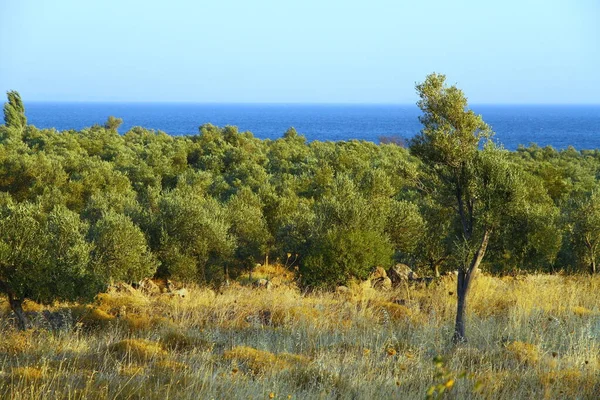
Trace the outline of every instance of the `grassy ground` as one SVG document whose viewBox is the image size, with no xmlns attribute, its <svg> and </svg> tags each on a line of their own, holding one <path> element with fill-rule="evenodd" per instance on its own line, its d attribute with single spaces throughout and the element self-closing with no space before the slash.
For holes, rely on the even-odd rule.
<svg viewBox="0 0 600 400">
<path fill-rule="evenodd" d="M 468 328 L 469 344 L 455 348 L 450 344 L 455 308 L 455 284 L 450 277 L 428 288 L 399 289 L 391 292 L 379 292 L 357 285 L 348 293 L 302 295 L 299 291 L 284 285 L 269 291 L 234 285 L 221 293 L 192 287 L 188 298 L 115 293 L 101 295 L 93 308 L 59 303 L 50 309 L 73 313 L 76 330 L 53 332 L 41 328 L 19 333 L 11 327 L 6 309 L 0 327 L 0 399 L 112 399 L 116 398 L 151 399 L 270 399 L 348 399 L 426 398 L 427 392 L 444 390 L 444 397 L 455 399 L 599 398 L 600 391 L 600 278 L 541 275 L 500 279 L 482 275 L 477 278 L 470 299 Z M 40 311 L 39 305 L 28 303 L 29 310 Z"/>
</svg>

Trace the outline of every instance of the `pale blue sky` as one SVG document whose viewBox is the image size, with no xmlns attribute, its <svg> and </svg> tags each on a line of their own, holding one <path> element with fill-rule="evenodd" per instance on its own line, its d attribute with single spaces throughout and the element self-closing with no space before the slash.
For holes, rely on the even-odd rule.
<svg viewBox="0 0 600 400">
<path fill-rule="evenodd" d="M 0 90 L 17 89 L 26 101 L 119 101 L 381 103 L 415 103 L 414 84 L 433 71 L 445 73 L 451 83 L 459 84 L 473 103 L 600 103 L 600 0 L 411 1 L 389 0 L 352 1 L 302 0 L 298 1 L 266 0 L 243 1 L 239 0 L 0 0 Z"/>
</svg>

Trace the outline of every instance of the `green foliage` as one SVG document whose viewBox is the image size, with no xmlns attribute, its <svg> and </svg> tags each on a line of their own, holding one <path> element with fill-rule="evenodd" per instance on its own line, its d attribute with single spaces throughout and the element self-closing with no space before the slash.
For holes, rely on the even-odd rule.
<svg viewBox="0 0 600 400">
<path fill-rule="evenodd" d="M 303 284 L 312 287 L 332 287 L 346 283 L 351 279 L 365 279 L 373 267 L 378 266 L 388 267 L 391 263 L 393 247 L 383 229 L 386 216 L 382 213 L 378 214 L 372 203 L 362 196 L 350 178 L 343 175 L 335 180 L 332 191 L 315 204 L 315 222 L 301 259 L 300 268 Z"/>
<path fill-rule="evenodd" d="M 110 116 L 105 123 L 76 131 L 41 130 L 27 124 L 19 93 L 10 91 L 4 108 L 6 125 L 0 126 L 0 190 L 6 219 L 22 225 L 27 218 L 34 222 L 19 234 L 31 233 L 31 254 L 19 253 L 20 260 L 42 258 L 51 252 L 48 238 L 52 213 L 91 225 L 87 243 L 64 240 L 60 252 L 78 254 L 93 251 L 93 263 L 56 255 L 66 274 L 75 274 L 74 283 L 87 279 L 92 292 L 109 278 L 133 281 L 157 271 L 158 275 L 203 282 L 220 280 L 226 271 L 235 274 L 251 268 L 267 256 L 300 268 L 304 286 L 331 286 L 366 277 L 373 265 L 389 266 L 395 259 L 432 272 L 468 268 L 487 234 L 491 238 L 483 264 L 488 270 L 500 273 L 521 269 L 546 270 L 591 268 L 594 259 L 586 240 L 593 244 L 599 230 L 594 221 L 598 182 L 600 175 L 600 151 L 558 150 L 531 145 L 510 153 L 489 142 L 492 133 L 481 117 L 468 110 L 466 96 L 454 86 L 446 86 L 444 75 L 432 74 L 418 87 L 424 130 L 410 142 L 410 150 L 393 144 L 376 144 L 364 141 L 310 142 L 292 127 L 277 140 L 260 140 L 231 126 L 202 125 L 197 135 L 177 136 L 136 127 L 121 135 L 117 132 L 122 120 Z M 66 294 L 70 289 L 44 283 L 47 289 Z M 19 207 L 26 207 L 22 217 L 10 216 Z M 35 261 L 35 268 L 51 268 L 47 263 Z M 65 265 L 79 265 L 80 276 Z M 75 229 L 74 220 L 69 226 L 85 235 L 87 228 Z M 51 298 L 37 289 L 35 296 Z"/>
<path fill-rule="evenodd" d="M 121 118 L 117 118 L 113 116 L 109 116 L 107 120 L 104 125 L 104 128 L 108 130 L 112 130 L 117 131 L 118 128 L 122 125 L 123 121 Z"/>
<path fill-rule="evenodd" d="M 456 248 L 453 253 L 460 269 L 466 271 L 470 268 L 478 248 L 484 253 L 488 235 L 499 223 L 499 218 L 507 201 L 511 201 L 511 186 L 515 181 L 511 169 L 504 160 L 504 153 L 496 148 L 491 142 L 487 142 L 482 152 L 479 148 L 482 142 L 489 139 L 491 135 L 490 129 L 483 121 L 481 117 L 466 109 L 467 105 L 466 96 L 454 86 L 447 87 L 444 75 L 432 74 L 416 87 L 420 97 L 418 104 L 424 114 L 419 118 L 423 125 L 421 133 L 411 140 L 411 151 L 420 158 L 432 174 L 438 178 L 441 186 L 436 200 L 441 204 L 456 207 L 459 225 L 453 233 Z"/>
<path fill-rule="evenodd" d="M 418 266 L 425 267 L 436 275 L 440 273 L 441 268 L 446 264 L 451 255 L 452 239 L 450 234 L 451 228 L 456 218 L 454 210 L 439 203 L 431 196 L 424 196 L 420 202 L 420 215 L 422 216 L 424 226 L 417 246 L 415 250 L 414 258 Z M 454 269 L 454 265 L 449 266 Z"/>
<path fill-rule="evenodd" d="M 58 300 L 90 299 L 100 290 L 103 282 L 91 267 L 89 261 L 91 245 L 85 241 L 86 224 L 82 222 L 77 214 L 62 207 L 56 207 L 48 213 L 37 204 L 27 202 L 17 203 L 5 199 L 0 209 L 0 290 L 11 298 L 20 300 L 29 299 L 44 303 L 48 303 Z"/>
<path fill-rule="evenodd" d="M 264 260 L 273 242 L 271 235 L 267 227 L 267 223 L 262 211 L 262 205 L 259 197 L 247 188 L 243 188 L 236 194 L 230 198 L 226 205 L 228 218 L 230 226 L 230 234 L 237 244 L 234 254 L 234 258 L 238 266 L 244 269 L 251 269 L 258 262 Z"/>
<path fill-rule="evenodd" d="M 235 248 L 235 242 L 230 233 L 230 228 L 225 207 L 214 199 L 192 191 L 189 187 L 183 187 L 165 194 L 159 201 L 157 221 L 159 228 L 162 233 L 158 252 L 161 263 L 160 275 L 186 280 L 198 280 L 206 282 L 209 278 L 207 272 L 211 266 L 222 265 L 230 259 Z"/>
<path fill-rule="evenodd" d="M 467 372 L 462 372 L 458 374 L 455 373 L 448 368 L 446 360 L 440 356 L 436 356 L 433 360 L 435 367 L 435 373 L 434 377 L 437 384 L 430 386 L 426 393 L 426 400 L 442 399 L 453 390 L 457 380 L 467 378 Z"/>
<path fill-rule="evenodd" d="M 390 212 L 386 222 L 385 231 L 397 252 L 404 254 L 414 253 L 419 245 L 423 240 L 423 235 L 425 231 L 425 223 L 417 205 L 406 201 L 393 201 L 390 206 Z"/>
<path fill-rule="evenodd" d="M 589 267 L 590 273 L 596 273 L 596 267 L 599 261 L 600 255 L 600 192 L 595 191 L 588 197 L 578 203 L 573 214 L 573 218 L 574 222 L 573 227 L 573 240 L 579 261 L 583 264 Z"/>
<path fill-rule="evenodd" d="M 365 280 L 374 266 L 388 267 L 391 263 L 393 251 L 388 239 L 380 232 L 370 230 L 352 229 L 348 230 L 337 227 L 329 230 L 312 242 L 307 254 L 303 259 L 300 270 L 303 284 L 308 287 L 313 287 L 333 288 L 338 285 L 346 284 L 352 278 Z"/>
<path fill-rule="evenodd" d="M 462 342 L 466 340 L 465 329 L 466 301 L 474 271 L 478 269 L 486 254 L 489 242 L 520 208 L 527 207 L 530 200 L 522 183 L 520 168 L 509 161 L 507 152 L 498 147 L 490 140 L 491 132 L 480 116 L 467 109 L 467 100 L 463 93 L 454 86 L 447 87 L 444 75 L 430 74 L 424 82 L 416 87 L 420 97 L 418 105 L 424 113 L 420 118 L 424 128 L 411 142 L 411 151 L 421 159 L 428 170 L 442 185 L 436 193 L 434 188 L 430 188 L 430 193 L 435 193 L 439 203 L 454 208 L 457 224 L 449 233 L 449 238 L 452 243 L 451 260 L 458 266 L 457 289 L 457 315 L 453 341 Z"/>
<path fill-rule="evenodd" d="M 14 128 L 21 131 L 25 128 L 27 124 L 27 120 L 25 114 L 25 109 L 19 93 L 16 91 L 7 91 L 7 97 L 8 101 L 4 105 L 4 119 L 6 126 L 10 128 Z"/>
<path fill-rule="evenodd" d="M 149 251 L 145 237 L 141 230 L 127 216 L 110 211 L 103 215 L 101 219 L 91 228 L 90 237 L 94 244 L 93 256 L 96 267 L 106 278 L 114 281 L 137 282 L 146 277 L 151 277 L 156 271 L 157 263 L 153 254 Z"/>
</svg>

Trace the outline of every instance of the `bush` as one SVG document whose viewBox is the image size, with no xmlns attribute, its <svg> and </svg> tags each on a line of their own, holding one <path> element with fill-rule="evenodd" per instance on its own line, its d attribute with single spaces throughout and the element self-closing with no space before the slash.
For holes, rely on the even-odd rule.
<svg viewBox="0 0 600 400">
<path fill-rule="evenodd" d="M 301 265 L 301 281 L 304 286 L 330 288 L 345 284 L 353 278 L 363 280 L 367 278 L 371 269 L 376 266 L 382 266 L 386 267 L 391 264 L 393 249 L 386 236 L 378 232 L 366 230 L 350 230 L 334 229 L 315 241 L 309 249 L 309 253 L 304 259 Z"/>
</svg>

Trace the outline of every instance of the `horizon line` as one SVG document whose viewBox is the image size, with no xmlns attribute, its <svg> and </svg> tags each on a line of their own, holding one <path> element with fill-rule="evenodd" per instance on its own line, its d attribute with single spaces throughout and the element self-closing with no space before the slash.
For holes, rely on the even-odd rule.
<svg viewBox="0 0 600 400">
<path fill-rule="evenodd" d="M 417 107 L 416 103 L 400 102 L 246 102 L 226 101 L 222 102 L 212 101 L 149 101 L 109 100 L 23 100 L 24 104 L 31 103 L 64 104 L 133 104 L 154 105 L 183 104 L 190 105 L 194 104 L 199 105 L 251 105 L 262 106 L 269 105 L 292 106 L 412 106 Z M 515 103 L 503 102 L 494 103 L 492 102 L 483 102 L 479 103 L 472 103 L 468 106 L 600 106 L 600 102 L 596 103 L 535 103 L 513 102 Z"/>
</svg>

